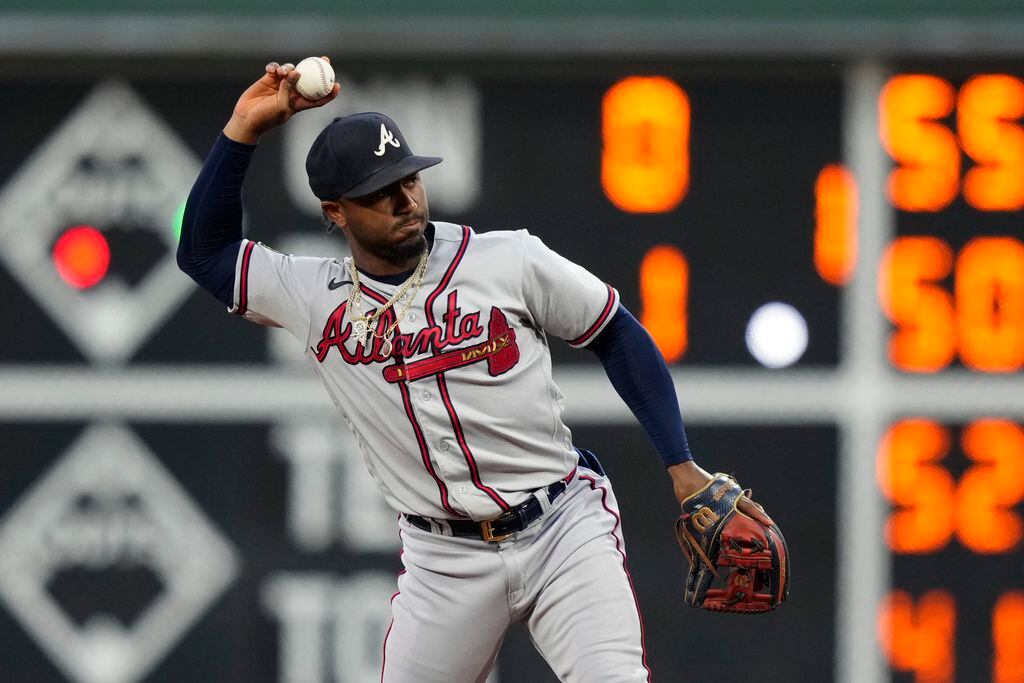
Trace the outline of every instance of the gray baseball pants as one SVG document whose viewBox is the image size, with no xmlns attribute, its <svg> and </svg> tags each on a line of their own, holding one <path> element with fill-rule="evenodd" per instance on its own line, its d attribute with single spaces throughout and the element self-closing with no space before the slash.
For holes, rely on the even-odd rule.
<svg viewBox="0 0 1024 683">
<path fill-rule="evenodd" d="M 626 683 L 650 681 L 637 602 L 625 564 L 626 557 L 617 503 L 607 478 L 580 465 L 565 492 L 549 504 L 544 491 L 538 497 L 546 513 L 526 529 L 499 543 L 424 531 L 400 517 L 404 570 L 398 578 L 398 591 L 392 599 L 393 622 L 385 639 L 382 683 L 483 683 L 492 669 L 508 626 L 515 622 L 524 623 L 535 646 L 559 678 L 566 683 Z"/>
</svg>

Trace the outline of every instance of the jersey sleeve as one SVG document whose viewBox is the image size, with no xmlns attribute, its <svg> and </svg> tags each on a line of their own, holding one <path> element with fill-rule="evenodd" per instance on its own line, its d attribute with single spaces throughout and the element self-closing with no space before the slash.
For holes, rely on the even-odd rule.
<svg viewBox="0 0 1024 683">
<path fill-rule="evenodd" d="M 233 305 L 228 311 L 257 323 L 284 328 L 302 341 L 307 338 L 310 321 L 310 299 L 314 286 L 326 276 L 331 259 L 295 256 L 278 252 L 258 242 L 243 239 L 236 266 Z"/>
<path fill-rule="evenodd" d="M 618 292 L 585 269 L 548 248 L 540 239 L 524 231 L 523 291 L 525 302 L 535 321 L 544 330 L 565 340 L 574 348 L 585 348 L 610 321 L 619 303 Z"/>
</svg>

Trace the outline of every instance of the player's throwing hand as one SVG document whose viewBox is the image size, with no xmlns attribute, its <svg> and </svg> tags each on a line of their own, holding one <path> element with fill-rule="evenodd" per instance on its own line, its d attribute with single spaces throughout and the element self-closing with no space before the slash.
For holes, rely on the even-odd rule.
<svg viewBox="0 0 1024 683">
<path fill-rule="evenodd" d="M 225 135 L 233 140 L 249 144 L 255 144 L 260 135 L 274 127 L 284 123 L 299 111 L 325 105 L 337 97 L 340 91 L 340 84 L 335 83 L 329 95 L 317 100 L 309 100 L 300 95 L 295 86 L 299 78 L 299 74 L 291 63 L 282 64 L 272 62 L 266 65 L 264 75 L 243 92 L 236 103 L 232 116 L 224 130 Z M 325 56 L 324 60 L 330 62 L 329 58 Z"/>
</svg>

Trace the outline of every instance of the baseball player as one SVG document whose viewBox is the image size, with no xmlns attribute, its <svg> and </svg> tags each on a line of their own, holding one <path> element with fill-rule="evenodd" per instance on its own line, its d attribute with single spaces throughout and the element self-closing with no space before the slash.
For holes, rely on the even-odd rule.
<svg viewBox="0 0 1024 683">
<path fill-rule="evenodd" d="M 261 324 L 283 327 L 294 335 L 358 442 L 367 469 L 398 516 L 404 566 L 392 604 L 393 620 L 384 641 L 382 682 L 482 682 L 490 672 L 509 624 L 523 622 L 541 654 L 562 681 L 623 683 L 650 680 L 639 611 L 629 575 L 617 503 L 609 480 L 594 454 L 575 447 L 562 417 L 563 396 L 552 379 L 548 340 L 551 335 L 598 354 L 614 386 L 644 426 L 665 463 L 676 496 L 684 505 L 679 524 L 681 543 L 700 574 L 691 583 L 701 602 L 716 566 L 754 566 L 749 556 L 717 554 L 704 537 L 739 506 L 743 520 L 773 524 L 725 475 L 711 476 L 692 461 L 669 372 L 648 334 L 621 304 L 616 290 L 553 251 L 526 230 L 478 233 L 469 227 L 430 220 L 422 172 L 442 159 L 415 155 L 394 121 L 379 113 L 363 113 L 333 120 L 315 140 L 305 163 L 312 191 L 320 200 L 326 222 L 343 233 L 353 256 L 342 260 L 285 255 L 242 236 L 241 186 L 260 135 L 304 109 L 325 105 L 339 95 L 339 84 L 322 100 L 305 100 L 294 88 L 299 75 L 290 64 L 269 63 L 262 77 L 244 92 L 209 155 L 187 203 L 178 253 L 179 266 L 237 315 Z M 722 604 L 748 606 L 753 591 L 734 587 Z"/>
</svg>

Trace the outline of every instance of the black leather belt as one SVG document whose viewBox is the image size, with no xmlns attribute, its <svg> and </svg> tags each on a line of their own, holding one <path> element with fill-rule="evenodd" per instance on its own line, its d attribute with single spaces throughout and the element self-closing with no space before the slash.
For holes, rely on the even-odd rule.
<svg viewBox="0 0 1024 683">
<path fill-rule="evenodd" d="M 468 520 L 444 520 L 439 522 L 449 525 L 453 536 L 477 538 L 492 542 L 501 541 L 524 529 L 541 516 L 543 509 L 536 496 L 531 496 L 528 500 L 512 508 L 496 518 L 479 522 Z M 564 479 L 547 486 L 546 492 L 549 502 L 553 501 L 567 489 L 567 483 Z M 418 515 L 404 514 L 405 518 L 414 526 L 426 531 L 433 531 L 431 521 Z"/>
</svg>

